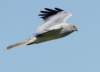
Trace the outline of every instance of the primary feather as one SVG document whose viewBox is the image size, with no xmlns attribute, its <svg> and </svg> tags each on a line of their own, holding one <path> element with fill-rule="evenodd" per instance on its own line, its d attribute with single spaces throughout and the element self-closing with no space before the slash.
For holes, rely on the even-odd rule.
<svg viewBox="0 0 100 72">
<path fill-rule="evenodd" d="M 32 43 L 35 42 L 36 38 L 37 37 L 34 37 L 27 39 L 23 41 L 18 42 L 14 44 L 7 46 L 7 48 L 8 50 L 16 47 L 24 46 Z"/>
<path fill-rule="evenodd" d="M 45 20 L 54 15 L 64 10 L 61 9 L 59 8 L 52 9 L 46 8 L 45 9 L 44 11 L 40 11 L 40 12 L 39 16 L 43 19 Z"/>
</svg>

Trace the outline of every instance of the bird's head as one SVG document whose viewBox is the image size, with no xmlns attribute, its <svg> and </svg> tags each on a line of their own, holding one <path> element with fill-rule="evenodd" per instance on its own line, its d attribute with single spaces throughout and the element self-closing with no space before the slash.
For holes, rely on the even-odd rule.
<svg viewBox="0 0 100 72">
<path fill-rule="evenodd" d="M 72 32 L 77 31 L 78 31 L 78 27 L 77 26 L 72 24 L 68 24 L 66 27 L 67 30 Z"/>
<path fill-rule="evenodd" d="M 72 25 L 72 30 L 74 31 L 78 31 L 78 27 L 76 25 Z"/>
</svg>

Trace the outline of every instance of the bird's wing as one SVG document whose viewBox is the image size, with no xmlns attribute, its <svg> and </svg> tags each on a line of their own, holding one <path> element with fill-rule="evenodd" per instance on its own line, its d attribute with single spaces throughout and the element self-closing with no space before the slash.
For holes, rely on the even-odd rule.
<svg viewBox="0 0 100 72">
<path fill-rule="evenodd" d="M 51 20 L 55 22 L 55 21 L 60 22 L 63 22 L 65 18 L 67 20 L 69 18 L 71 18 L 69 17 L 73 15 L 69 12 L 66 12 L 63 10 L 59 8 L 50 9 L 48 8 L 44 8 L 44 10 L 40 11 L 40 12 L 39 16 L 46 22 L 51 21 Z M 58 21 L 58 20 L 59 20 L 60 21 Z"/>
<path fill-rule="evenodd" d="M 56 25 L 62 24 L 65 20 L 66 19 L 68 19 L 71 15 L 72 17 L 72 14 L 64 11 L 64 10 L 57 8 L 56 7 L 53 11 L 53 9 L 45 8 L 45 11 L 39 11 L 42 13 L 38 15 L 42 17 L 41 18 L 45 21 L 44 24 L 39 27 L 38 26 L 37 33 L 43 33 L 48 31 L 50 27 L 52 27 Z"/>
<path fill-rule="evenodd" d="M 7 46 L 7 50 L 17 47 L 22 46 L 29 45 L 31 43 L 35 42 L 36 38 L 37 37 L 34 37 L 27 39 L 23 41 L 18 42 L 14 44 Z"/>
<path fill-rule="evenodd" d="M 38 34 L 42 34 L 50 31 L 62 29 L 63 23 L 61 24 L 56 25 L 49 27 L 42 28 L 42 26 L 37 33 Z"/>
<path fill-rule="evenodd" d="M 43 8 L 46 10 L 40 11 L 40 12 L 39 16 L 44 20 L 46 21 L 47 20 L 52 16 L 53 16 L 60 12 L 64 11 L 64 10 L 57 8 L 53 9 L 47 8 Z"/>
</svg>

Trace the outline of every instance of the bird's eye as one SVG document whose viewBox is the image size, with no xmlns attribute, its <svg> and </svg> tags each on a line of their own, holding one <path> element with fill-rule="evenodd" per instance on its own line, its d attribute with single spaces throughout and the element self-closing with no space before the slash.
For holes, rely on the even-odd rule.
<svg viewBox="0 0 100 72">
<path fill-rule="evenodd" d="M 75 24 L 74 26 L 73 24 L 73 28 L 76 28 Z"/>
<path fill-rule="evenodd" d="M 78 31 L 77 27 L 74 25 L 73 24 L 73 29 L 76 31 Z"/>
</svg>

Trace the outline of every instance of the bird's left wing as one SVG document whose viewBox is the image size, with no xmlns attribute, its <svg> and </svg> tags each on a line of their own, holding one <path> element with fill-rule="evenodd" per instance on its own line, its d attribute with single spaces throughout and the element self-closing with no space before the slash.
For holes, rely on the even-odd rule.
<svg viewBox="0 0 100 72">
<path fill-rule="evenodd" d="M 40 11 L 40 12 L 39 16 L 46 22 L 52 22 L 50 21 L 54 22 L 58 22 L 56 23 L 61 22 L 62 22 L 66 19 L 67 20 L 73 15 L 69 12 L 67 12 L 59 8 L 50 9 L 48 8 L 44 8 L 44 10 Z M 45 23 L 44 22 L 44 24 L 45 24 Z"/>
<path fill-rule="evenodd" d="M 71 15 L 72 17 L 72 14 L 64 11 L 64 10 L 57 8 L 53 9 L 45 8 L 45 11 L 39 11 L 42 13 L 38 15 L 42 17 L 41 18 L 45 21 L 44 24 L 39 27 L 38 26 L 37 33 L 41 33 L 39 34 L 49 31 L 50 28 L 57 25 L 61 24 L 66 20 L 64 19 L 68 19 Z"/>
</svg>

